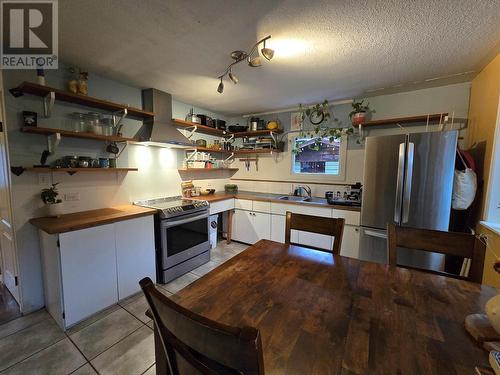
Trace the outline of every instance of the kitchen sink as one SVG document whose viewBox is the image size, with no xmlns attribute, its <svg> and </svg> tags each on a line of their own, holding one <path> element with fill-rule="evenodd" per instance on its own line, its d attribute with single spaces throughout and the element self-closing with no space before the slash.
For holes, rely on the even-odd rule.
<svg viewBox="0 0 500 375">
<path fill-rule="evenodd" d="M 313 197 L 304 197 L 298 196 L 289 195 L 285 196 L 282 196 L 278 198 L 280 200 L 309 203 L 324 204 L 328 204 L 327 200 L 325 198 Z"/>
<path fill-rule="evenodd" d="M 298 196 L 286 195 L 288 196 L 282 196 L 277 199 L 281 200 L 285 200 L 289 201 L 302 202 L 308 200 L 306 199 L 310 199 L 308 197 L 304 197 Z"/>
</svg>

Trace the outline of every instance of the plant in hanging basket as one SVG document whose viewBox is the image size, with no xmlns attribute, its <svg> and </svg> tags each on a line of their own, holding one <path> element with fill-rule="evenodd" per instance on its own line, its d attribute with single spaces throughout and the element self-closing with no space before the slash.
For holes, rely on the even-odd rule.
<svg viewBox="0 0 500 375">
<path fill-rule="evenodd" d="M 41 199 L 46 206 L 47 214 L 49 216 L 60 216 L 62 209 L 62 199 L 58 198 L 59 193 L 56 186 L 60 183 L 52 184 L 50 188 L 43 189 L 40 195 Z"/>
<path fill-rule="evenodd" d="M 370 109 L 369 106 L 369 101 L 364 104 L 366 100 L 362 99 L 364 100 L 358 101 L 354 100 L 352 104 L 351 104 L 353 109 L 349 114 L 349 118 L 351 119 L 352 123 L 352 125 L 357 125 L 362 124 L 367 121 L 368 117 L 370 114 L 375 112 L 375 110 Z"/>
</svg>

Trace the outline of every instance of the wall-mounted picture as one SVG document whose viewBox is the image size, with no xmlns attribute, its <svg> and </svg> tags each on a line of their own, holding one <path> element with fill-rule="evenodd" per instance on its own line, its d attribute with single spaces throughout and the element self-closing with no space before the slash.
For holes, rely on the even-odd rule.
<svg viewBox="0 0 500 375">
<path fill-rule="evenodd" d="M 36 112 L 28 111 L 24 111 L 22 112 L 23 116 L 23 122 L 24 126 L 29 127 L 37 127 L 37 114 Z"/>
</svg>

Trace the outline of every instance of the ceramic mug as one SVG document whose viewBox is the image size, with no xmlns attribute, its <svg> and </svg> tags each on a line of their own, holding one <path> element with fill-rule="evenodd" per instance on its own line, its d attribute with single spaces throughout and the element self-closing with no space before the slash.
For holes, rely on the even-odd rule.
<svg viewBox="0 0 500 375">
<path fill-rule="evenodd" d="M 109 160 L 108 158 L 99 158 L 99 167 L 102 168 L 109 168 L 110 165 Z"/>
</svg>

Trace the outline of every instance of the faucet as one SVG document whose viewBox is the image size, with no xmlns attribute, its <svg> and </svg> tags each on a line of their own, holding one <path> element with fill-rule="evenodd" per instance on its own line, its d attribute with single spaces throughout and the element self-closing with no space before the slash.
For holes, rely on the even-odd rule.
<svg viewBox="0 0 500 375">
<path fill-rule="evenodd" d="M 312 196 L 311 188 L 307 185 L 299 185 L 294 189 L 294 193 L 293 195 L 297 196 L 301 196 L 303 197 L 302 191 L 304 191 L 306 193 L 306 197 L 307 197 L 311 198 Z"/>
</svg>

